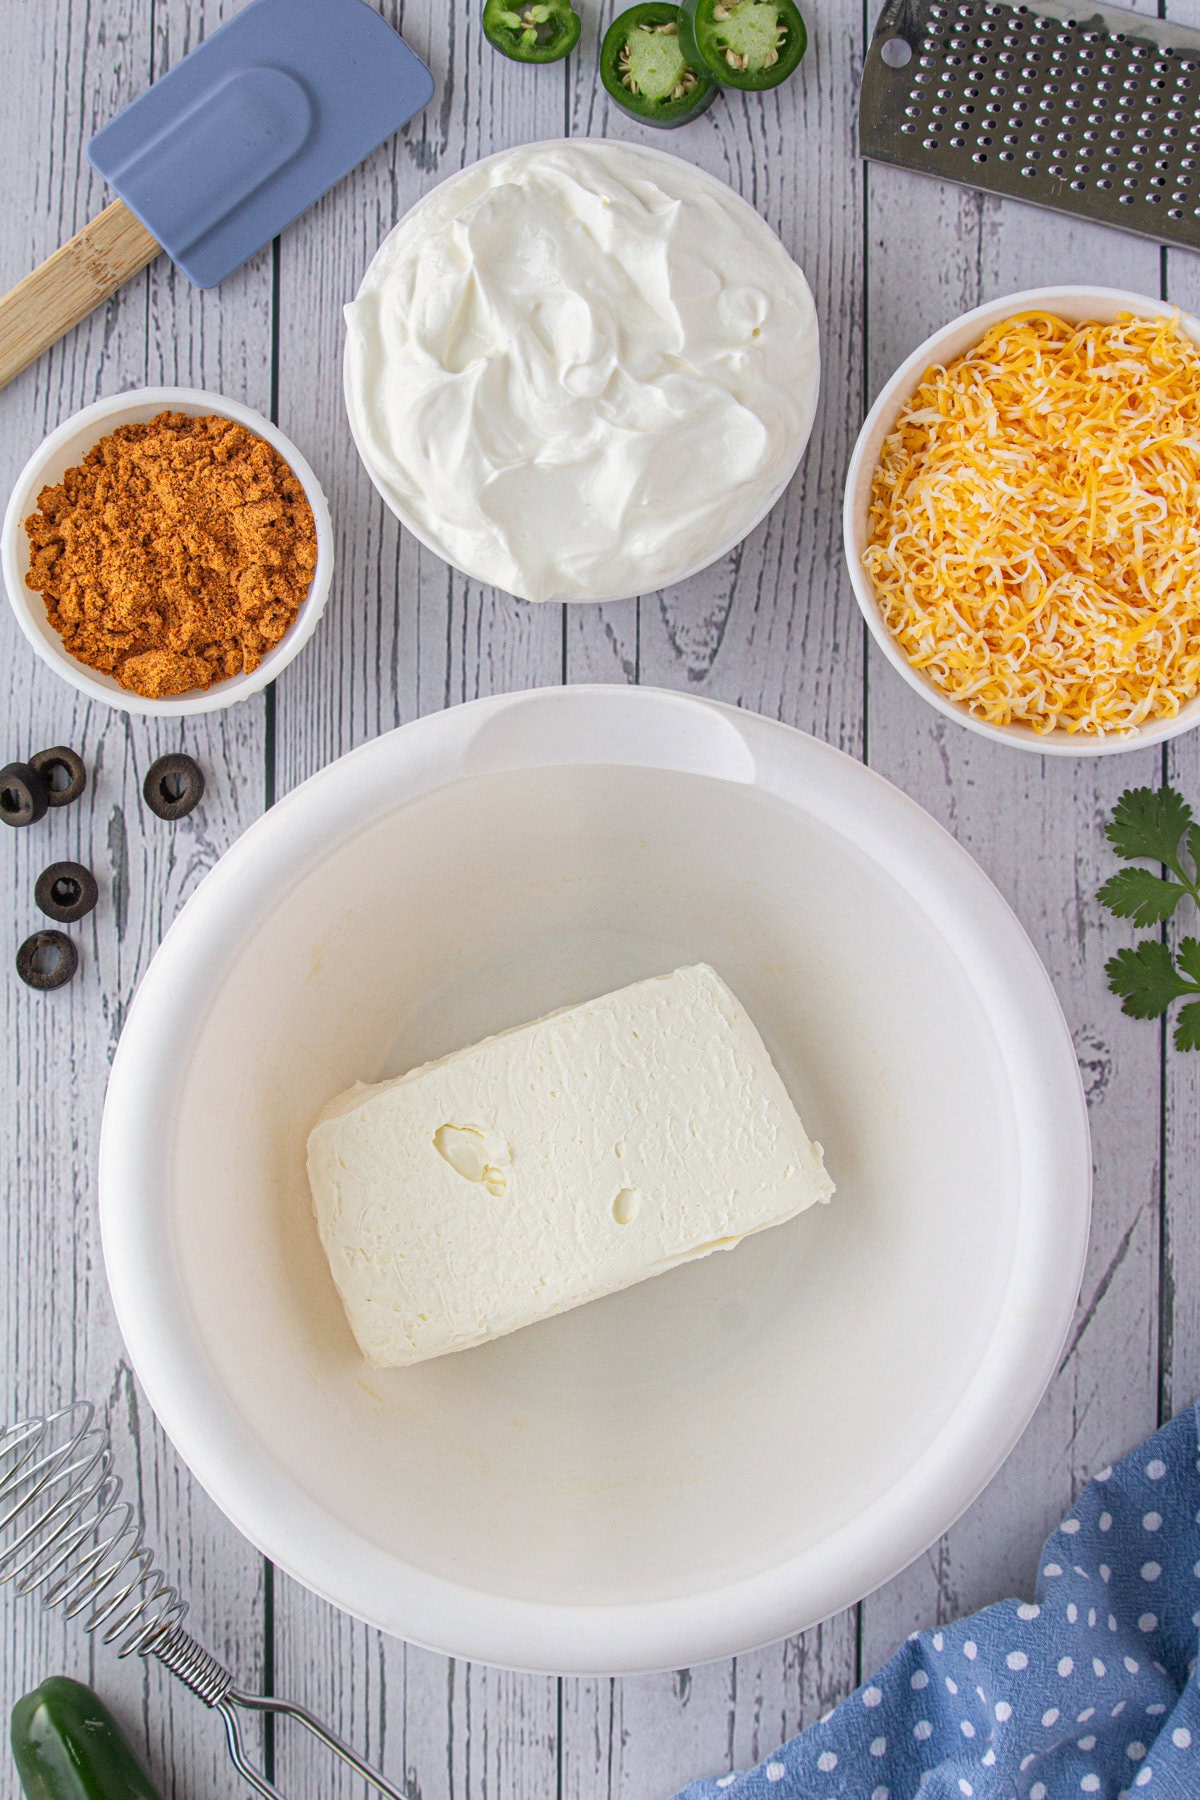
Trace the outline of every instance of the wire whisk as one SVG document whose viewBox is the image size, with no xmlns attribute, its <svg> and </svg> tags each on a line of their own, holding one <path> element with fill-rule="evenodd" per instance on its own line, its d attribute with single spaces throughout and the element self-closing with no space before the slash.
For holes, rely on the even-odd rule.
<svg viewBox="0 0 1200 1800">
<path fill-rule="evenodd" d="M 189 1608 L 156 1564 L 133 1503 L 122 1498 L 123 1482 L 114 1472 L 109 1433 L 90 1402 L 79 1401 L 49 1414 L 0 1429 L 0 1585 L 10 1582 L 19 1594 L 38 1595 L 44 1608 L 58 1607 L 122 1656 L 153 1656 L 223 1720 L 230 1757 L 241 1776 L 263 1800 L 284 1800 L 282 1793 L 246 1758 L 238 1713 L 280 1714 L 297 1721 L 389 1800 L 407 1798 L 302 1706 L 283 1699 L 239 1690 L 230 1671 L 182 1627 Z"/>
</svg>

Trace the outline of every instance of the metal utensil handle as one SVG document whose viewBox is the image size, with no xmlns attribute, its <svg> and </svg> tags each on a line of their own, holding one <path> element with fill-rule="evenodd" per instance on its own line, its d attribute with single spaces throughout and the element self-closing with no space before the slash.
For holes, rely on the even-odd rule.
<svg viewBox="0 0 1200 1800">
<path fill-rule="evenodd" d="M 290 1716 L 389 1800 L 408 1798 L 304 1708 L 288 1700 L 238 1690 L 231 1672 L 182 1627 L 188 1608 L 157 1567 L 132 1503 L 121 1499 L 122 1481 L 114 1474 L 110 1437 L 90 1402 L 77 1402 L 49 1414 L 0 1429 L 0 1581 L 27 1595 L 38 1591 L 44 1608 L 62 1606 L 67 1617 L 83 1616 L 83 1629 L 116 1646 L 118 1656 L 154 1656 L 199 1699 L 222 1716 L 230 1758 L 241 1776 L 263 1800 L 286 1800 L 280 1790 L 246 1758 L 237 1712 Z"/>
<path fill-rule="evenodd" d="M 243 1777 L 265 1800 L 284 1800 L 277 1788 L 247 1762 L 242 1747 L 235 1708 L 271 1713 L 292 1718 L 302 1725 L 337 1757 L 391 1800 L 408 1800 L 405 1796 L 306 1709 L 289 1701 L 232 1690 L 217 1707 L 223 1718 L 230 1757 Z"/>
</svg>

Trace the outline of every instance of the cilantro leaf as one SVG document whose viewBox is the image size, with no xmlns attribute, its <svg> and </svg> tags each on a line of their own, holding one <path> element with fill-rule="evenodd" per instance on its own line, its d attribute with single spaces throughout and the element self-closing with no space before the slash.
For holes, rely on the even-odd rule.
<svg viewBox="0 0 1200 1800">
<path fill-rule="evenodd" d="M 1200 983 L 1200 944 L 1195 937 L 1184 937 L 1180 942 L 1176 956 L 1176 960 L 1180 969 L 1195 982 Z"/>
<path fill-rule="evenodd" d="M 1182 1051 L 1200 1049 L 1200 1002 L 1192 1002 L 1181 1009 L 1177 1017 L 1174 1035 L 1174 1041 L 1176 1048 Z"/>
<path fill-rule="evenodd" d="M 1171 865 L 1177 862 L 1180 843 L 1192 820 L 1192 811 L 1187 802 L 1168 784 L 1159 789 L 1141 788 L 1126 790 L 1120 797 L 1105 831 L 1117 854 L 1126 859 L 1144 858 Z"/>
<path fill-rule="evenodd" d="M 1194 872 L 1200 871 L 1200 826 L 1194 824 L 1188 828 L 1185 840 L 1187 851 L 1193 865 Z"/>
<path fill-rule="evenodd" d="M 1185 994 L 1200 992 L 1200 986 L 1184 980 L 1177 974 L 1170 948 L 1159 939 L 1144 939 L 1136 947 L 1121 949 L 1105 964 L 1111 990 L 1123 999 L 1123 1012 L 1135 1017 L 1150 1018 L 1161 1016 L 1173 999 Z"/>
<path fill-rule="evenodd" d="M 1115 914 L 1133 919 L 1139 927 L 1149 926 L 1171 917 L 1186 890 L 1176 882 L 1164 879 L 1148 869 L 1126 868 L 1113 875 L 1099 890 L 1097 898 Z"/>
</svg>

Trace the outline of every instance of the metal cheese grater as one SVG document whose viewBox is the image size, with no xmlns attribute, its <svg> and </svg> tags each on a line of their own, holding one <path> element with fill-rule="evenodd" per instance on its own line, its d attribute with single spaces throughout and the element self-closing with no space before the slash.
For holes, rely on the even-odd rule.
<svg viewBox="0 0 1200 1800">
<path fill-rule="evenodd" d="M 861 90 L 860 149 L 864 156 L 1149 236 L 1165 244 L 1200 250 L 1200 31 L 1106 5 L 1073 8 L 1062 0 L 1038 0 L 1018 5 L 999 0 L 886 0 L 868 52 Z"/>
</svg>

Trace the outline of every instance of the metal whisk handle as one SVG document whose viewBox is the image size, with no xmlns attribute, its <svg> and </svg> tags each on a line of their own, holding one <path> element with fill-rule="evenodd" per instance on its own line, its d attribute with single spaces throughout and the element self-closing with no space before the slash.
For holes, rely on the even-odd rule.
<svg viewBox="0 0 1200 1800">
<path fill-rule="evenodd" d="M 239 1690 L 230 1671 L 182 1627 L 188 1608 L 157 1567 L 131 1502 L 121 1499 L 122 1481 L 114 1474 L 110 1438 L 89 1402 L 78 1402 L 50 1414 L 0 1429 L 0 1584 L 11 1582 L 19 1593 L 38 1593 L 45 1608 L 62 1606 L 68 1618 L 84 1615 L 83 1628 L 116 1647 L 118 1655 L 154 1656 L 199 1699 L 222 1716 L 230 1757 L 241 1776 L 265 1800 L 284 1800 L 283 1794 L 246 1757 L 238 1713 L 270 1713 L 294 1719 L 389 1800 L 406 1800 L 406 1796 L 305 1709 L 289 1701 Z"/>
</svg>

